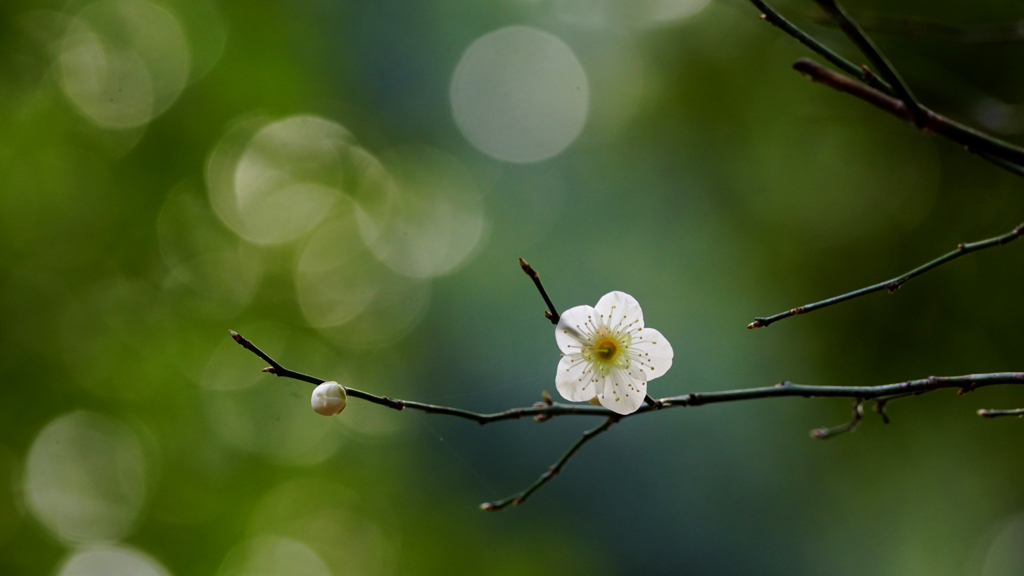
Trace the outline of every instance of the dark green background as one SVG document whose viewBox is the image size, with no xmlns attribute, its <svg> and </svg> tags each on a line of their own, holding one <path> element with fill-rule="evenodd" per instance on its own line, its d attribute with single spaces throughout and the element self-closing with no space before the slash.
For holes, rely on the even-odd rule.
<svg viewBox="0 0 1024 576">
<path fill-rule="evenodd" d="M 676 349 L 674 369 L 649 387 L 656 396 L 769 385 L 783 379 L 809 384 L 872 385 L 934 375 L 1022 370 L 1024 245 L 1012 245 L 969 256 L 911 283 L 892 296 L 874 295 L 756 331 L 743 330 L 752 319 L 894 276 L 965 242 L 1005 233 L 1024 219 L 1022 182 L 945 141 L 921 134 L 859 101 L 807 81 L 789 68 L 807 50 L 765 23 L 741 0 L 716 1 L 687 20 L 655 27 L 583 26 L 565 21 L 555 0 L 219 2 L 220 20 L 184 26 L 195 49 L 223 34 L 224 51 L 134 143 L 91 123 L 62 92 L 53 52 L 63 14 L 76 15 L 82 3 L 4 0 L 0 13 L 0 477 L 0 573 L 52 574 L 78 545 L 45 529 L 24 503 L 27 454 L 41 430 L 56 418 L 79 409 L 112 417 L 138 438 L 146 461 L 144 505 L 120 544 L 149 554 L 175 575 L 229 573 L 242 541 L 275 534 L 307 543 L 338 574 L 1022 574 L 1024 564 L 1003 557 L 1024 546 L 1015 516 L 1024 511 L 1021 421 L 979 419 L 975 409 L 1024 407 L 1017 389 L 987 389 L 963 397 L 944 391 L 890 405 L 891 425 L 869 416 L 856 432 L 824 443 L 807 437 L 811 428 L 842 423 L 850 414 L 845 400 L 782 399 L 674 410 L 625 421 L 586 447 L 555 481 L 521 507 L 483 515 L 476 504 L 510 494 L 534 480 L 593 420 L 514 421 L 486 427 L 352 401 L 337 425 L 308 411 L 309 385 L 259 375 L 260 361 L 229 341 L 227 329 L 238 329 L 288 366 L 383 394 L 487 411 L 532 404 L 552 386 L 558 351 L 540 299 L 515 262 L 523 256 L 539 269 L 557 306 L 591 305 L 611 289 L 632 293 Z M 297 303 L 293 275 L 298 245 L 253 249 L 265 273 L 251 302 L 227 313 L 209 296 L 180 287 L 160 249 L 157 219 L 174 189 L 200 200 L 198 214 L 219 226 L 205 202 L 204 166 L 211 150 L 239 117 L 283 118 L 310 113 L 342 124 L 374 155 L 402 145 L 428 146 L 459 158 L 482 191 L 489 230 L 477 252 L 453 273 L 431 280 L 429 309 L 411 333 L 382 348 L 341 345 L 309 327 Z M 518 23 L 558 35 L 586 61 L 587 47 L 629 44 L 643 63 L 643 96 L 626 125 L 608 134 L 587 128 L 568 150 L 547 161 L 517 166 L 490 159 L 464 140 L 453 120 L 447 88 L 465 47 L 483 34 Z M 876 38 L 926 104 L 979 127 L 985 102 L 1024 103 L 1024 42 L 969 44 L 927 34 L 879 34 Z M 1024 7 L 1009 1 L 958 1 L 849 2 L 848 10 L 971 26 L 1024 20 Z M 308 465 L 273 446 L 289 432 L 276 412 L 298 415 L 304 433 L 339 445 L 330 457 Z M 781 3 L 778 8 L 851 59 L 857 56 L 837 30 L 815 24 L 813 2 Z M 220 361 L 226 378 L 259 377 L 257 385 L 233 394 L 200 385 Z M 255 429 L 234 431 L 216 408 L 230 396 L 251 410 Z M 294 528 L 305 507 L 325 510 L 319 526 Z M 290 503 L 281 492 L 309 495 L 313 503 Z M 1001 136 L 1019 142 L 1012 121 Z M 189 3 L 167 1 L 184 15 Z"/>
</svg>

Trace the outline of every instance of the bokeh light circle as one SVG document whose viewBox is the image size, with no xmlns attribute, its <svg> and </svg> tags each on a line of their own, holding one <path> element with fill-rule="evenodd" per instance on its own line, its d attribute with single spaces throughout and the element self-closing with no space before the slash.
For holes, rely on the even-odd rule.
<svg viewBox="0 0 1024 576">
<path fill-rule="evenodd" d="M 987 550 L 981 572 L 982 576 L 1024 576 L 1024 514 L 1017 514 L 1003 524 L 989 546 Z"/>
<path fill-rule="evenodd" d="M 332 572 L 317 553 L 304 543 L 294 539 L 277 536 L 259 536 L 236 546 L 229 551 L 217 572 L 217 576 L 291 576 L 295 575 L 312 576 L 331 576 Z"/>
<path fill-rule="evenodd" d="M 210 201 L 218 217 L 235 233 L 254 244 L 267 245 L 288 242 L 304 236 L 337 211 L 346 209 L 345 197 L 356 192 L 362 179 L 362 173 L 373 161 L 372 155 L 357 146 L 349 132 L 339 124 L 316 116 L 300 115 L 273 122 L 263 118 L 254 118 L 238 123 L 229 130 L 211 152 L 207 164 L 206 177 Z"/>
<path fill-rule="evenodd" d="M 189 78 L 190 60 L 189 47 L 184 33 L 176 17 L 159 5 L 143 0 L 103 0 L 87 6 L 69 24 L 59 57 L 61 84 L 65 93 L 86 117 L 104 128 L 125 129 L 144 125 L 168 109 L 181 93 Z"/>
<path fill-rule="evenodd" d="M 57 576 L 169 576 L 167 569 L 154 559 L 142 552 L 122 547 L 104 546 L 83 549 L 76 552 L 63 564 L 57 573 Z"/>
<path fill-rule="evenodd" d="M 643 28 L 670 25 L 694 15 L 702 10 L 709 4 L 711 0 L 551 0 L 549 5 L 552 15 L 557 19 L 580 26 L 603 28 L 613 28 L 632 27 Z M 523 0 L 529 2 L 533 0 Z"/>
<path fill-rule="evenodd" d="M 170 277 L 164 287 L 167 292 L 184 284 L 195 296 L 180 303 L 189 305 L 189 310 L 203 316 L 225 318 L 233 316 L 246 306 L 253 297 L 262 277 L 261 263 L 254 253 L 255 247 L 242 242 L 216 218 L 204 196 L 187 184 L 181 184 L 169 193 L 157 218 L 157 229 L 160 251 L 170 271 Z"/>
<path fill-rule="evenodd" d="M 291 240 L 313 229 L 330 211 L 336 202 L 344 181 L 342 157 L 351 143 L 350 134 L 338 124 L 313 116 L 296 116 L 267 125 L 253 136 L 237 164 L 234 174 L 234 189 L 237 208 L 246 224 L 246 237 L 255 243 L 272 244 Z"/>
<path fill-rule="evenodd" d="M 368 494 L 355 494 L 339 483 L 313 478 L 303 478 L 284 483 L 269 491 L 254 509 L 249 528 L 253 534 L 272 533 L 301 542 L 317 554 L 334 574 L 356 574 L 364 576 L 385 576 L 393 572 L 398 545 L 396 523 L 393 511 L 385 502 Z"/>
<path fill-rule="evenodd" d="M 479 150 L 499 160 L 516 163 L 536 162 L 558 155 L 577 138 L 586 123 L 589 98 L 589 85 L 582 65 L 567 45 L 552 34 L 525 26 L 511 26 L 484 35 L 469 46 L 455 69 L 450 88 L 450 95 L 454 118 L 462 134 Z"/>
<path fill-rule="evenodd" d="M 475 250 L 483 235 L 485 227 L 482 200 L 475 183 L 468 173 L 454 157 L 428 148 L 409 147 L 393 151 L 385 160 L 384 165 L 366 174 L 358 198 L 357 213 L 359 230 L 362 238 L 376 258 L 398 273 L 415 278 L 427 278 L 451 272 Z"/>
<path fill-rule="evenodd" d="M 24 488 L 27 504 L 34 516 L 61 539 L 79 542 L 116 540 L 129 534 L 142 507 L 145 495 L 145 465 L 143 449 L 138 438 L 128 427 L 109 417 L 86 411 L 77 411 L 59 417 L 49 423 L 34 440 L 28 454 L 25 470 Z"/>
<path fill-rule="evenodd" d="M 691 16 L 702 10 L 709 4 L 711 0 L 627 0 L 627 4 L 634 15 L 634 22 L 641 25 L 654 25 L 671 23 Z"/>
</svg>

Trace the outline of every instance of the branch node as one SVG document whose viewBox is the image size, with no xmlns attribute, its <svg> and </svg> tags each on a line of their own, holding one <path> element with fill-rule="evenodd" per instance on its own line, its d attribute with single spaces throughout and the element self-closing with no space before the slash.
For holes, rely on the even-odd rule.
<svg viewBox="0 0 1024 576">
<path fill-rule="evenodd" d="M 553 401 L 551 396 L 547 390 L 543 390 L 542 393 L 542 398 L 544 403 L 549 406 L 553 405 Z"/>
<path fill-rule="evenodd" d="M 888 415 L 886 411 L 887 404 L 887 400 L 877 400 L 874 406 L 874 410 L 878 413 L 882 420 L 884 424 L 889 424 L 890 420 Z"/>
<path fill-rule="evenodd" d="M 960 388 L 957 393 L 960 397 L 961 396 L 965 395 L 977 389 L 977 382 L 971 382 L 966 385 Z"/>
<path fill-rule="evenodd" d="M 656 400 L 652 398 L 648 393 L 645 397 L 645 402 L 654 410 L 660 410 L 663 406 L 662 400 Z"/>
<path fill-rule="evenodd" d="M 877 80 L 876 76 L 870 69 L 866 64 L 861 64 L 862 78 L 865 82 L 870 85 Z"/>
</svg>

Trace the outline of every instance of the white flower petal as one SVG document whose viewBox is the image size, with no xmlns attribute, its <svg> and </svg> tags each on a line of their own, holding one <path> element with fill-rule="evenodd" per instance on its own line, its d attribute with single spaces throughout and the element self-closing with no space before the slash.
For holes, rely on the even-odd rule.
<svg viewBox="0 0 1024 576">
<path fill-rule="evenodd" d="M 560 319 L 556 327 L 556 341 L 563 354 L 579 353 L 581 344 L 587 341 L 593 329 L 594 308 L 584 305 L 569 309 L 560 315 Z"/>
<path fill-rule="evenodd" d="M 625 370 L 614 370 L 607 376 L 605 390 L 598 397 L 602 405 L 616 413 L 625 415 L 635 412 L 643 403 L 647 393 L 647 386 L 646 382 L 634 380 Z"/>
<path fill-rule="evenodd" d="M 629 347 L 631 361 L 638 364 L 645 373 L 648 382 L 665 374 L 671 366 L 674 355 L 673 348 L 664 336 L 657 330 L 645 327 L 640 333 L 634 336 Z"/>
<path fill-rule="evenodd" d="M 562 357 L 558 365 L 555 382 L 558 392 L 567 400 L 575 402 L 589 401 L 597 395 L 597 385 L 594 381 L 595 377 L 592 370 L 592 366 L 579 354 L 570 354 Z"/>
<path fill-rule="evenodd" d="M 603 325 L 607 326 L 613 330 L 623 330 L 644 328 L 643 312 L 637 300 L 630 295 L 620 291 L 613 291 L 603 296 L 595 306 L 595 310 Z"/>
</svg>

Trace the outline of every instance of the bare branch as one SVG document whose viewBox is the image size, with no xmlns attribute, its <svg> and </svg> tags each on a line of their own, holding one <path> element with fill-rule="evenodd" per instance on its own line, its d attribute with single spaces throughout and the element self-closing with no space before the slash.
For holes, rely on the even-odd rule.
<svg viewBox="0 0 1024 576">
<path fill-rule="evenodd" d="M 847 60 L 787 20 L 762 0 L 751 0 L 752 4 L 762 12 L 761 18 L 792 37 L 843 71 L 876 89 L 891 95 L 896 95 L 889 84 L 876 76 L 868 70 Z"/>
<path fill-rule="evenodd" d="M 836 0 L 815 0 L 818 5 L 838 24 L 843 31 L 873 65 L 877 68 L 879 73 L 892 86 L 892 91 L 904 104 L 915 126 L 922 129 L 927 121 L 927 115 L 909 88 L 889 61 L 857 24 L 854 20 L 850 18 Z"/>
<path fill-rule="evenodd" d="M 545 312 L 545 317 L 549 319 L 551 323 L 557 325 L 560 318 L 560 316 L 542 284 L 538 273 L 523 259 L 519 257 L 519 263 L 524 272 L 531 278 L 545 302 L 549 310 Z"/>
<path fill-rule="evenodd" d="M 762 19 L 766 20 L 839 68 L 882 94 L 891 97 L 887 102 L 868 93 L 859 93 L 858 88 L 864 86 L 833 73 L 835 77 L 826 82 L 822 73 L 813 69 L 811 65 L 821 67 L 808 60 L 801 60 L 793 67 L 820 82 L 825 83 L 838 90 L 850 93 L 912 124 L 914 120 L 889 84 L 879 79 L 865 66 L 859 66 L 843 58 L 827 47 L 786 20 L 762 0 L 750 0 L 762 13 Z M 936 125 L 927 124 L 920 129 L 938 134 L 965 146 L 969 152 L 976 154 L 987 161 L 1020 177 L 1024 177 L 1024 149 L 938 115 L 923 107 L 919 108 L 925 112 L 926 119 Z"/>
<path fill-rule="evenodd" d="M 1011 417 L 1024 418 L 1024 409 L 999 410 L 981 409 L 977 412 L 979 416 L 989 419 L 1000 417 Z"/>
<path fill-rule="evenodd" d="M 486 511 L 500 511 L 510 505 L 517 506 L 529 498 L 533 493 L 560 473 L 568 461 L 589 441 L 598 435 L 606 431 L 621 418 L 614 416 L 608 418 L 603 424 L 591 430 L 584 432 L 580 439 L 576 441 L 560 459 L 538 478 L 539 479 L 522 491 L 504 499 L 497 501 L 482 503 L 480 509 Z"/>
<path fill-rule="evenodd" d="M 938 258 L 916 268 L 900 276 L 861 289 L 813 303 L 808 304 L 767 317 L 759 317 L 747 325 L 748 329 L 760 328 L 789 317 L 810 312 L 872 293 L 885 290 L 891 294 L 904 284 L 916 277 L 967 254 L 992 247 L 1004 245 L 1017 239 L 1024 235 L 1024 222 L 1008 233 L 992 238 L 972 243 L 961 243 L 952 251 Z"/>
<path fill-rule="evenodd" d="M 987 159 L 992 156 L 1019 166 L 1024 166 L 1024 149 L 949 119 L 926 108 L 922 108 L 926 116 L 922 125 L 918 126 L 922 131 L 933 133 L 948 139 Z M 903 102 L 877 90 L 854 81 L 807 59 L 801 59 L 794 64 L 793 68 L 817 82 L 842 92 L 850 94 L 900 119 L 913 124 L 913 120 Z"/>
</svg>

